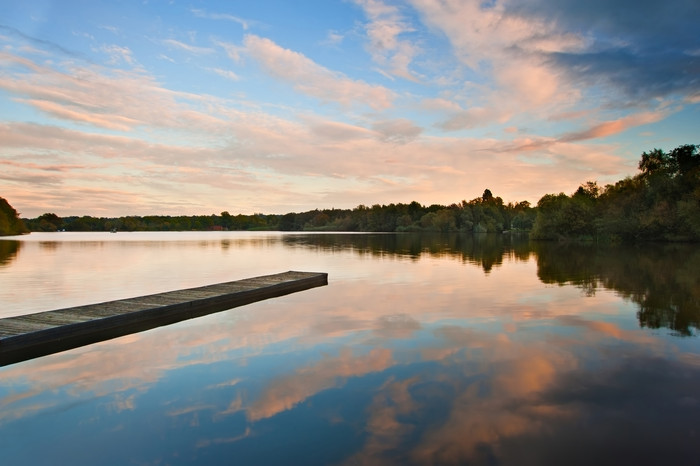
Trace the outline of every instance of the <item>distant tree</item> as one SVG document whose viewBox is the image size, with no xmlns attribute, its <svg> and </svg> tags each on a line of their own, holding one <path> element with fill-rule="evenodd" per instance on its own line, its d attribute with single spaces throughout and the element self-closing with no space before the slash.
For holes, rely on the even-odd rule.
<svg viewBox="0 0 700 466">
<path fill-rule="evenodd" d="M 233 221 L 232 217 L 228 211 L 222 211 L 221 214 L 221 226 L 227 229 L 231 229 L 233 225 Z"/>
<path fill-rule="evenodd" d="M 282 231 L 292 231 L 300 229 L 296 221 L 296 213 L 288 213 L 283 215 L 279 223 L 279 229 Z"/>
<path fill-rule="evenodd" d="M 63 220 L 58 216 L 54 213 L 45 213 L 36 218 L 35 221 L 30 222 L 30 229 L 33 231 L 39 231 L 46 232 L 57 231 L 62 228 L 63 224 Z"/>
</svg>

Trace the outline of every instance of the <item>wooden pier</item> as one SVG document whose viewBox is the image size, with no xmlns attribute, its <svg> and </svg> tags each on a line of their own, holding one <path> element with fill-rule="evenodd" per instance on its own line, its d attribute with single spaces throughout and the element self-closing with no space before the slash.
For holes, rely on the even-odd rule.
<svg viewBox="0 0 700 466">
<path fill-rule="evenodd" d="M 328 284 L 327 273 L 318 273 L 289 271 L 282 273 L 200 287 L 44 312 L 0 319 L 0 366 L 6 365 L 150 329 L 260 301 Z"/>
</svg>

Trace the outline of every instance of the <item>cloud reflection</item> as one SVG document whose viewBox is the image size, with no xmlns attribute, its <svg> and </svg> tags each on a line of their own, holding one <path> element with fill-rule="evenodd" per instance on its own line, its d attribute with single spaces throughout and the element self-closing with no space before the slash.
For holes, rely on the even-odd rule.
<svg viewBox="0 0 700 466">
<path fill-rule="evenodd" d="M 612 450 L 633 461 L 677 464 L 700 455 L 692 436 L 700 431 L 700 360 L 695 339 L 677 339 L 639 327 L 634 303 L 603 287 L 615 283 L 616 290 L 632 286 L 626 277 L 610 274 L 607 281 L 596 277 L 596 293 L 582 293 L 579 284 L 589 283 L 580 266 L 561 267 L 542 249 L 518 259 L 510 250 L 500 256 L 502 266 L 485 275 L 481 263 L 465 252 L 443 253 L 418 252 L 414 259 L 399 252 L 337 248 L 333 251 L 310 252 L 303 244 L 290 245 L 290 256 L 302 250 L 306 263 L 338 268 L 338 276 L 329 286 L 105 342 L 0 369 L 0 433 L 10 431 L 20 424 L 37 427 L 50 417 L 70 429 L 73 404 L 88 406 L 93 417 L 82 421 L 141 436 L 149 421 L 163 421 L 165 435 L 187 438 L 177 451 L 220 452 L 228 458 L 276 440 L 305 441 L 288 427 L 292 425 L 319 441 L 332 438 L 333 463 L 355 464 L 607 464 Z M 266 249 L 280 261 L 289 257 L 273 242 L 235 245 L 235 251 L 250 247 L 254 256 Z M 584 266 L 587 254 L 568 255 Z"/>
<path fill-rule="evenodd" d="M 668 350 L 657 342 L 650 347 L 640 346 L 636 338 L 624 346 L 629 360 L 603 359 L 608 347 L 619 346 L 616 341 L 630 334 L 611 327 L 581 326 L 598 342 L 599 348 L 589 345 L 586 334 L 578 341 L 545 338 L 542 342 L 519 341 L 496 334 L 455 326 L 437 328 L 435 333 L 443 343 L 445 352 L 423 351 L 421 356 L 438 358 L 437 373 L 415 375 L 400 381 L 391 376 L 378 390 L 367 410 L 367 439 L 361 451 L 352 456 L 345 464 L 558 464 L 614 464 L 620 457 L 609 452 L 621 451 L 645 464 L 650 463 L 641 451 L 647 450 L 637 442 L 629 443 L 634 435 L 622 434 L 623 446 L 609 444 L 633 417 L 639 416 L 646 421 L 660 415 L 676 432 L 661 435 L 653 424 L 632 427 L 638 438 L 648 437 L 653 450 L 657 448 L 652 464 L 664 463 L 665 454 L 680 460 L 691 458 L 699 449 L 686 441 L 674 442 L 673 436 L 691 434 L 697 426 L 694 416 L 700 405 L 696 390 L 700 382 L 700 371 L 685 363 L 660 357 Z M 605 433 L 590 432 L 586 426 L 599 429 L 598 419 L 607 419 L 611 424 L 600 426 Z M 679 450 L 672 451 L 665 446 L 675 443 Z M 659 398 L 669 400 L 659 405 Z"/>
<path fill-rule="evenodd" d="M 274 380 L 262 393 L 258 399 L 247 410 L 248 420 L 255 421 L 273 416 L 281 412 L 292 408 L 299 403 L 322 390 L 340 386 L 348 377 L 365 375 L 372 372 L 377 372 L 386 369 L 394 364 L 390 349 L 375 348 L 366 355 L 354 357 L 350 349 L 343 350 L 339 356 L 333 358 L 325 357 L 316 364 L 298 369 L 293 374 Z"/>
</svg>

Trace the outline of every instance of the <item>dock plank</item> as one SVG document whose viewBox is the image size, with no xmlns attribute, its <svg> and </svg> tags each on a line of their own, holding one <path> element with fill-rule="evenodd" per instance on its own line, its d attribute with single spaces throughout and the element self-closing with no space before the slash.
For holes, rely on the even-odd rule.
<svg viewBox="0 0 700 466">
<path fill-rule="evenodd" d="M 80 306 L 0 319 L 0 366 L 11 364 L 126 335 L 229 309 L 247 304 L 328 284 L 328 274 L 322 273 L 289 271 L 282 273 L 193 288 Z"/>
</svg>

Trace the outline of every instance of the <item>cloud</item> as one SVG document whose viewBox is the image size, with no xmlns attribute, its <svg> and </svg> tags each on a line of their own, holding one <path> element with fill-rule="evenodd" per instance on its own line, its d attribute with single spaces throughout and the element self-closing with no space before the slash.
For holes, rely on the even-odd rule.
<svg viewBox="0 0 700 466">
<path fill-rule="evenodd" d="M 358 105 L 368 106 L 376 110 L 381 110 L 391 107 L 394 96 L 392 91 L 379 85 L 373 85 L 357 80 L 353 80 L 339 73 L 330 70 L 314 62 L 302 54 L 281 47 L 272 41 L 268 39 L 253 35 L 247 35 L 244 40 L 245 49 L 249 56 L 258 62 L 267 73 L 280 80 L 288 82 L 298 91 L 326 102 L 336 102 L 347 107 Z"/>
<path fill-rule="evenodd" d="M 67 105 L 62 105 L 51 101 L 32 99 L 25 100 L 25 102 L 44 112 L 62 119 L 78 122 L 88 123 L 95 126 L 120 131 L 128 131 L 139 122 L 133 119 L 116 115 L 111 116 L 102 114 L 88 112 L 76 107 L 72 109 Z"/>
<path fill-rule="evenodd" d="M 353 207 L 359 204 L 399 202 L 450 203 L 479 196 L 486 186 L 507 201 L 536 200 L 543 194 L 542 179 L 548 179 L 547 190 L 568 192 L 588 178 L 610 183 L 636 167 L 614 153 L 615 146 L 589 144 L 601 136 L 662 119 L 666 107 L 599 123 L 593 110 L 574 117 L 587 120 L 591 126 L 549 137 L 521 131 L 505 142 L 485 137 L 445 136 L 393 111 L 395 99 L 404 110 L 408 97 L 325 68 L 304 55 L 282 47 L 268 39 L 249 34 L 241 45 L 213 42 L 235 60 L 256 61 L 265 72 L 305 94 L 334 105 L 324 117 L 308 109 L 286 108 L 268 103 L 173 91 L 144 70 L 113 69 L 80 60 L 17 55 L 15 47 L 0 53 L 0 88 L 13 97 L 15 103 L 41 112 L 44 124 L 6 123 L 0 127 L 6 160 L 21 161 L 29 165 L 3 165 L 8 169 L 0 176 L 14 188 L 22 212 L 36 214 L 65 208 L 64 214 L 103 214 L 114 208 L 113 215 L 165 213 L 176 214 L 227 210 L 234 204 L 243 212 L 283 213 L 323 207 Z M 522 102 L 526 108 L 546 107 L 553 88 L 561 90 L 560 82 L 537 89 L 537 82 L 550 83 L 540 67 L 516 60 L 493 89 L 474 82 L 413 102 L 429 118 L 441 118 L 435 126 L 448 132 L 508 121 Z M 245 65 L 234 72 L 222 67 L 200 68 L 246 85 Z M 518 99 L 495 91 L 507 86 L 529 95 Z M 41 166 L 82 166 L 87 168 L 50 172 Z M 96 206 L 81 195 L 89 191 L 102 201 Z M 348 108 L 382 112 L 352 116 Z M 384 11 L 382 3 L 365 4 L 374 8 Z M 465 182 L 478 173 L 478 182 Z M 517 82 L 519 68 L 523 73 L 521 83 Z M 113 51 L 124 57 L 127 49 Z"/>
<path fill-rule="evenodd" d="M 454 112 L 449 112 L 452 114 L 444 121 L 440 122 L 437 126 L 447 131 L 452 131 L 473 128 L 501 118 L 502 116 L 498 109 L 491 107 L 483 107 L 480 106 Z"/>
<path fill-rule="evenodd" d="M 570 0 L 554 3 L 541 0 L 482 2 L 475 0 L 412 0 L 411 4 L 418 12 L 426 25 L 444 33 L 454 50 L 455 57 L 468 67 L 465 86 L 453 98 L 464 110 L 446 110 L 446 117 L 436 126 L 447 131 L 462 130 L 529 117 L 549 119 L 551 115 L 597 114 L 612 108 L 644 109 L 658 106 L 659 99 L 675 99 L 686 104 L 696 103 L 700 94 L 700 82 L 694 77 L 700 74 L 700 58 L 693 51 L 700 49 L 700 37 L 696 32 L 697 19 L 700 15 L 698 3 L 687 0 L 673 0 L 670 4 L 646 1 L 641 3 L 595 1 L 585 6 Z M 603 124 L 587 133 L 566 135 L 584 139 L 619 132 L 621 127 L 636 126 L 633 121 L 621 121 L 618 127 L 613 124 Z"/>
<path fill-rule="evenodd" d="M 170 91 L 162 87 L 150 76 L 140 71 L 122 70 L 110 70 L 94 65 L 78 65 L 71 62 L 52 64 L 40 64 L 28 59 L 10 54 L 0 54 L 0 62 L 19 65 L 14 72 L 0 76 L 0 88 L 15 95 L 17 99 L 62 120 L 89 124 L 97 127 L 119 131 L 130 131 L 140 126 L 151 125 L 158 127 L 203 128 L 210 124 L 216 126 L 222 123 L 218 118 L 195 108 L 208 97 Z"/>
<path fill-rule="evenodd" d="M 664 3 L 645 1 L 640 3 L 593 1 L 583 5 L 573 0 L 553 3 L 542 0 L 510 1 L 487 3 L 477 1 L 435 0 L 413 0 L 412 5 L 423 14 L 425 22 L 444 32 L 450 40 L 458 57 L 473 70 L 492 73 L 506 91 L 521 82 L 523 69 L 534 78 L 533 84 L 513 93 L 518 96 L 532 96 L 528 89 L 535 91 L 535 105 L 555 95 L 553 91 L 571 93 L 573 89 L 604 87 L 605 98 L 616 101 L 620 91 L 634 105 L 657 98 L 673 95 L 687 96 L 698 92 L 700 84 L 694 77 L 700 73 L 700 58 L 685 52 L 700 49 L 700 38 L 696 31 L 700 8 L 693 0 L 674 0 Z M 537 85 L 549 92 L 538 96 Z"/>
<path fill-rule="evenodd" d="M 71 170 L 89 168 L 85 165 L 81 164 L 41 164 L 29 162 L 21 162 L 10 160 L 0 160 L 0 164 L 12 167 L 16 167 L 32 169 L 36 169 L 44 171 L 55 172 L 66 172 Z"/>
<path fill-rule="evenodd" d="M 647 112 L 631 115 L 614 120 L 604 122 L 582 131 L 568 133 L 560 137 L 559 140 L 565 142 L 571 142 L 592 139 L 602 138 L 617 134 L 627 130 L 628 128 L 649 124 L 662 120 L 667 116 L 667 112 L 659 111 L 655 112 Z"/>
<path fill-rule="evenodd" d="M 368 49 L 374 62 L 378 64 L 383 73 L 417 82 L 419 78 L 414 72 L 409 69 L 414 58 L 420 51 L 417 46 L 405 39 L 399 39 L 399 35 L 404 35 L 414 30 L 401 16 L 398 7 L 384 3 L 380 0 L 355 0 L 355 3 L 362 7 L 370 21 L 365 27 L 369 42 Z"/>
<path fill-rule="evenodd" d="M 113 34 L 118 34 L 120 31 L 120 29 L 114 26 L 108 25 L 99 25 L 98 27 L 101 29 L 107 30 Z"/>
<path fill-rule="evenodd" d="M 358 126 L 340 122 L 325 120 L 318 118 L 307 118 L 306 121 L 310 131 L 322 141 L 330 141 L 337 142 L 362 140 L 374 136 L 373 132 L 365 128 Z"/>
<path fill-rule="evenodd" d="M 246 31 L 250 26 L 251 22 L 234 15 L 218 13 L 211 13 L 204 10 L 198 9 L 192 9 L 191 11 L 196 17 L 200 18 L 216 20 L 221 20 L 234 22 L 239 24 Z"/>
<path fill-rule="evenodd" d="M 242 46 L 218 40 L 214 40 L 213 43 L 217 46 L 222 47 L 230 59 L 237 63 L 239 63 L 241 59 L 241 54 L 245 52 L 245 48 Z"/>
<path fill-rule="evenodd" d="M 458 112 L 462 110 L 462 107 L 457 103 L 455 101 L 443 98 L 430 98 L 424 99 L 420 102 L 420 108 L 433 111 L 439 111 Z"/>
<path fill-rule="evenodd" d="M 232 81 L 236 81 L 240 80 L 240 78 L 237 74 L 232 71 L 218 68 L 209 68 L 209 70 L 219 75 L 220 76 Z"/>
<path fill-rule="evenodd" d="M 327 32 L 326 39 L 320 43 L 329 46 L 336 46 L 340 45 L 343 41 L 345 37 L 344 35 L 336 31 L 331 30 Z"/>
<path fill-rule="evenodd" d="M 165 39 L 161 41 L 161 42 L 168 47 L 184 51 L 196 55 L 207 55 L 211 54 L 215 51 L 210 48 L 200 47 L 191 45 L 172 39 Z"/>
<path fill-rule="evenodd" d="M 465 74 L 467 78 L 462 90 L 457 92 L 458 100 L 465 103 L 466 110 L 448 113 L 448 118 L 437 125 L 443 129 L 452 131 L 508 121 L 515 115 L 529 114 L 545 115 L 563 106 L 568 106 L 579 99 L 579 93 L 570 83 L 563 79 L 561 73 L 546 61 L 547 55 L 554 52 L 564 52 L 580 50 L 585 44 L 585 37 L 558 29 L 554 23 L 544 18 L 524 18 L 511 14 L 506 3 L 486 3 L 475 0 L 462 1 L 450 0 L 413 0 L 411 3 L 421 15 L 425 24 L 444 33 L 452 46 L 455 57 L 469 69 Z"/>
<path fill-rule="evenodd" d="M 700 92 L 700 82 L 693 77 L 700 74 L 700 57 L 690 57 L 679 51 L 669 50 L 660 51 L 654 50 L 635 50 L 628 48 L 616 48 L 577 54 L 558 53 L 549 57 L 550 63 L 565 70 L 570 80 L 580 85 L 593 86 L 602 84 L 617 92 L 621 91 L 625 100 L 611 96 L 612 100 L 617 100 L 627 105 L 672 96 L 687 96 Z M 662 45 L 658 44 L 654 49 Z"/>
<path fill-rule="evenodd" d="M 377 121 L 372 124 L 373 129 L 379 133 L 382 141 L 403 144 L 410 142 L 417 138 L 422 133 L 422 128 L 417 126 L 407 119 L 397 119 L 393 120 Z"/>
<path fill-rule="evenodd" d="M 475 0 L 460 1 L 456 0 L 411 0 L 412 5 L 424 16 L 424 21 L 444 32 L 450 40 L 459 58 L 474 70 L 480 69 L 485 61 L 499 65 L 508 60 L 523 54 L 533 55 L 545 51 L 559 51 L 578 50 L 582 45 L 583 39 L 577 35 L 558 30 L 553 22 L 544 17 L 526 18 L 508 13 L 508 3 L 500 2 L 486 3 Z"/>
<path fill-rule="evenodd" d="M 664 3 L 648 0 L 637 2 L 626 0 L 615 2 L 607 2 L 603 0 L 593 0 L 584 5 L 574 0 L 564 0 L 554 3 L 543 0 L 528 0 L 520 2 L 514 2 L 509 5 L 510 13 L 525 18 L 536 18 L 547 17 L 562 29 L 576 31 L 589 31 L 592 35 L 591 39 L 600 46 L 618 44 L 630 45 L 634 43 L 644 48 L 654 43 L 661 44 L 698 43 L 695 21 L 700 13 L 700 7 L 694 0 L 670 0 Z M 669 30 L 673 30 L 675 34 L 668 34 Z"/>
<path fill-rule="evenodd" d="M 26 34 L 13 27 L 1 24 L 0 25 L 0 31 L 3 31 L 10 36 L 19 38 L 24 41 L 26 41 L 34 45 L 39 49 L 47 49 L 57 54 L 58 55 L 84 59 L 85 57 L 54 42 L 34 37 Z"/>
<path fill-rule="evenodd" d="M 101 51 L 109 56 L 108 64 L 113 65 L 117 65 L 121 63 L 129 64 L 130 65 L 134 65 L 135 63 L 132 52 L 128 47 L 124 47 L 116 45 L 104 45 L 100 48 L 100 52 Z"/>
</svg>

